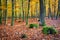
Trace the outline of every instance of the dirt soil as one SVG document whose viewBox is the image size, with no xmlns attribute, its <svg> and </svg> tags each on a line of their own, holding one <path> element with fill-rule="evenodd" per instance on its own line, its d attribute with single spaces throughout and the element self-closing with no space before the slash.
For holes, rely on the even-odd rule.
<svg viewBox="0 0 60 40">
<path fill-rule="evenodd" d="M 0 25 L 0 40 L 60 40 L 60 18 L 58 18 L 58 20 L 53 19 L 53 20 L 46 18 L 45 19 L 46 25 L 50 26 L 54 26 L 55 29 L 58 30 L 58 34 L 54 35 L 47 35 L 43 34 L 41 30 L 42 30 L 43 27 L 41 26 L 38 27 L 40 28 L 29 28 L 29 24 L 33 23 L 38 24 L 39 24 L 38 19 L 36 18 L 32 18 L 34 19 L 30 18 L 29 21 L 28 25 L 26 25 L 25 20 L 23 23 L 22 19 L 19 19 L 15 20 L 14 26 L 11 26 L 11 19 L 9 19 L 7 20 L 7 24 L 5 26 L 4 24 Z M 25 38 L 21 38 L 22 34 L 26 34 L 27 37 Z M 4 23 L 4 22 L 3 21 L 3 23 Z"/>
</svg>

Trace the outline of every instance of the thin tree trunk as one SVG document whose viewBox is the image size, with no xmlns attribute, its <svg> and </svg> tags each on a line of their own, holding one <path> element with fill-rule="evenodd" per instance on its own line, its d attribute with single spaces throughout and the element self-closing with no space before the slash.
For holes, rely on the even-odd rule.
<svg viewBox="0 0 60 40">
<path fill-rule="evenodd" d="M 47 0 L 44 0 L 44 17 L 46 17 L 46 2 L 45 1 Z"/>
<path fill-rule="evenodd" d="M 7 0 L 4 2 L 6 3 L 5 8 L 5 18 L 4 16 L 5 23 L 4 23 L 6 26 L 7 22 Z"/>
<path fill-rule="evenodd" d="M 50 4 L 50 0 L 49 1 L 49 7 L 48 18 L 52 17 L 51 16 L 51 11 Z"/>
<path fill-rule="evenodd" d="M 56 20 L 57 20 L 60 12 L 60 0 L 58 0 L 58 11 L 56 16 Z"/>
<path fill-rule="evenodd" d="M 22 18 L 24 22 L 24 12 L 23 7 L 24 9 L 23 4 L 23 0 L 22 1 Z"/>
<path fill-rule="evenodd" d="M 31 8 L 31 19 L 33 16 L 32 9 L 32 5 Z"/>
<path fill-rule="evenodd" d="M 58 1 L 60 0 L 54 0 L 56 1 L 55 4 L 56 5 L 55 10 L 55 19 L 57 20 L 56 16 L 58 13 Z"/>
<path fill-rule="evenodd" d="M 15 25 L 14 24 L 14 0 L 12 0 L 12 15 L 11 26 Z"/>
<path fill-rule="evenodd" d="M 54 19 L 56 17 L 56 13 L 55 8 L 56 10 L 56 3 L 55 5 L 56 0 L 54 0 Z"/>
<path fill-rule="evenodd" d="M 15 11 L 15 20 L 17 20 L 17 12 Z M 15 9 L 16 11 L 16 0 L 14 0 L 15 2 Z"/>
<path fill-rule="evenodd" d="M 21 13 L 19 13 L 19 20 L 21 17 Z"/>
<path fill-rule="evenodd" d="M 19 20 L 21 17 L 21 2 L 20 4 L 20 8 L 19 6 L 20 11 L 19 16 Z M 20 0 L 20 1 L 21 1 L 22 0 Z"/>
<path fill-rule="evenodd" d="M 59 16 L 60 16 L 60 0 L 58 0 L 58 10 L 59 14 L 58 12 Z"/>
<path fill-rule="evenodd" d="M 43 27 L 45 24 L 45 18 L 44 20 L 45 16 L 44 9 L 44 5 L 43 1 L 45 0 L 40 0 L 40 22 L 42 23 L 40 23 Z"/>
<path fill-rule="evenodd" d="M 37 1 L 35 6 L 36 8 L 36 19 L 38 15 L 38 11 L 37 13 L 38 10 L 37 11 L 38 4 L 38 3 Z"/>
<path fill-rule="evenodd" d="M 59 1 L 58 9 L 59 13 L 59 18 L 60 16 L 60 0 Z"/>
<path fill-rule="evenodd" d="M 0 24 L 2 24 L 2 7 L 1 9 L 2 6 L 2 2 L 1 4 L 2 0 L 0 0 Z"/>
<path fill-rule="evenodd" d="M 29 12 L 30 4 L 30 0 L 28 0 L 28 12 L 26 18 L 26 26 L 28 24 Z"/>
<path fill-rule="evenodd" d="M 54 4 L 55 2 L 54 7 L 54 18 L 56 18 L 57 13 L 58 9 L 57 11 L 58 7 L 58 2 L 57 4 L 58 0 L 54 0 Z"/>
</svg>

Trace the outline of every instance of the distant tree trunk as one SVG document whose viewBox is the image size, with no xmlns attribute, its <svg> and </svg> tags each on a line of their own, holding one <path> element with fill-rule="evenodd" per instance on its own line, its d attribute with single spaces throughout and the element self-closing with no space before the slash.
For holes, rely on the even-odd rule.
<svg viewBox="0 0 60 40">
<path fill-rule="evenodd" d="M 23 0 L 22 1 L 22 18 L 24 22 L 24 12 L 23 7 L 24 9 L 23 4 Z"/>
<path fill-rule="evenodd" d="M 59 13 L 59 18 L 60 16 L 60 0 L 59 1 L 58 9 Z"/>
<path fill-rule="evenodd" d="M 26 26 L 28 24 L 29 12 L 30 4 L 30 0 L 28 0 L 28 12 L 26 18 Z"/>
<path fill-rule="evenodd" d="M 32 9 L 32 5 L 31 8 L 31 19 L 33 16 Z"/>
<path fill-rule="evenodd" d="M 20 8 L 19 6 L 20 11 L 19 16 L 19 20 L 21 17 L 21 2 L 20 4 Z M 22 0 L 20 0 L 20 1 L 21 1 Z"/>
<path fill-rule="evenodd" d="M 0 0 L 0 24 L 2 24 L 2 7 L 1 9 L 2 6 L 2 2 L 1 4 L 2 0 Z"/>
<path fill-rule="evenodd" d="M 7 0 L 5 2 L 5 18 L 4 16 L 5 23 L 4 23 L 6 26 L 7 22 Z"/>
<path fill-rule="evenodd" d="M 44 5 L 43 1 L 45 0 L 39 0 L 40 2 L 40 23 L 41 21 L 40 25 L 44 26 L 45 24 L 45 18 L 44 20 L 45 16 L 44 9 Z"/>
<path fill-rule="evenodd" d="M 60 0 L 58 0 L 58 13 L 59 15 L 56 15 L 60 17 L 60 4 Z"/>
<path fill-rule="evenodd" d="M 15 11 L 15 20 L 17 20 L 17 12 Z M 15 9 L 16 11 L 16 0 L 14 0 L 15 2 Z"/>
<path fill-rule="evenodd" d="M 21 17 L 21 13 L 19 13 L 19 20 Z M 21 11 L 21 10 L 20 9 L 20 11 Z"/>
<path fill-rule="evenodd" d="M 54 4 L 55 2 L 54 7 L 54 17 L 56 20 L 56 17 L 58 9 L 58 0 L 54 0 Z"/>
<path fill-rule="evenodd" d="M 12 17 L 11 26 L 15 25 L 14 24 L 14 0 L 12 0 Z"/>
<path fill-rule="evenodd" d="M 60 11 L 60 0 L 58 0 L 58 12 L 56 16 L 56 20 L 58 18 Z"/>
<path fill-rule="evenodd" d="M 55 11 L 56 7 L 56 3 L 55 5 L 56 0 L 54 0 L 54 19 L 56 16 L 56 9 Z"/>
<path fill-rule="evenodd" d="M 38 3 L 37 1 L 35 6 L 36 8 L 36 19 L 38 15 L 38 7 L 37 9 L 38 5 Z"/>
<path fill-rule="evenodd" d="M 50 0 L 49 1 L 49 7 L 48 18 L 52 17 L 51 16 L 51 11 L 50 4 Z"/>
<path fill-rule="evenodd" d="M 46 2 L 45 1 L 47 0 L 44 0 L 44 17 L 46 17 Z"/>
</svg>

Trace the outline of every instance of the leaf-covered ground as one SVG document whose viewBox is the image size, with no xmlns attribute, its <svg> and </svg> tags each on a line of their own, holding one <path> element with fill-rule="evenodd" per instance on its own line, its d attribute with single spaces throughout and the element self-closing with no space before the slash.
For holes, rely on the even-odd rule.
<svg viewBox="0 0 60 40">
<path fill-rule="evenodd" d="M 0 40 L 60 40 L 60 18 L 57 20 L 53 19 L 53 20 L 46 18 L 45 19 L 46 25 L 50 26 L 54 26 L 54 29 L 55 27 L 58 31 L 58 34 L 54 35 L 44 35 L 41 30 L 42 30 L 43 27 L 41 26 L 38 28 L 29 28 L 29 24 L 33 23 L 39 24 L 38 20 L 37 22 L 38 19 L 34 18 L 33 19 L 31 18 L 29 19 L 29 23 L 28 25 L 24 25 L 26 24 L 24 20 L 24 23 L 21 19 L 15 20 L 15 22 L 14 26 L 10 26 L 11 22 L 10 24 L 11 20 L 12 19 L 8 19 L 7 21 L 7 25 L 2 24 L 1 26 L 0 24 Z M 27 37 L 25 38 L 21 38 L 22 34 L 26 34 Z M 3 21 L 3 23 L 4 23 L 4 22 Z"/>
</svg>

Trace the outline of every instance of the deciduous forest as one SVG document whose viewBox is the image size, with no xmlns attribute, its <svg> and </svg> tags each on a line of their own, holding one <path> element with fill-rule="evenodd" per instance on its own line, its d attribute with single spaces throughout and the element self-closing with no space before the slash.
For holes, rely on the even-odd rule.
<svg viewBox="0 0 60 40">
<path fill-rule="evenodd" d="M 60 40 L 60 0 L 0 0 L 0 40 Z"/>
</svg>

